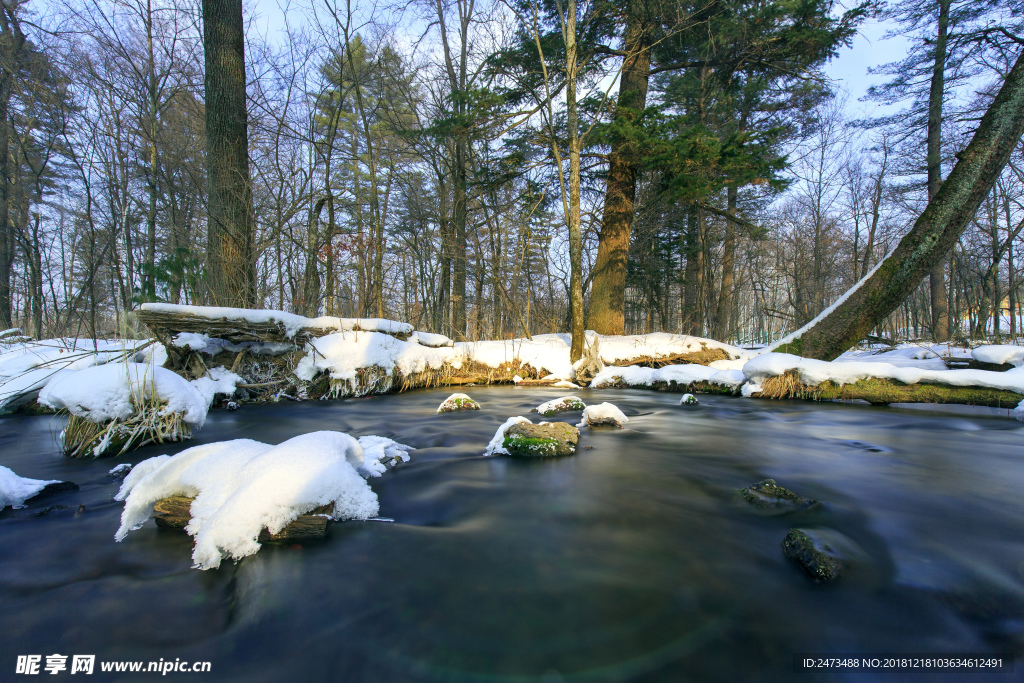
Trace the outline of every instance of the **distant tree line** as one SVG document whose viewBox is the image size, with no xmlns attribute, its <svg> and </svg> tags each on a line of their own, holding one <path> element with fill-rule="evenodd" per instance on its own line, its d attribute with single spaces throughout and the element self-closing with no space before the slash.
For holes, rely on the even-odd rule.
<svg viewBox="0 0 1024 683">
<path fill-rule="evenodd" d="M 661 0 L 423 0 L 409 5 L 368 7 L 326 0 L 293 9 L 285 24 L 262 36 L 252 24 L 213 25 L 241 10 L 227 0 L 206 0 L 204 6 L 149 0 L 0 1 L 0 263 L 0 328 L 19 326 L 32 336 L 137 334 L 133 310 L 145 301 L 266 307 L 316 315 L 392 317 L 464 340 L 588 329 L 604 333 L 681 332 L 747 344 L 768 342 L 812 319 L 867 273 L 896 245 L 940 186 L 1023 48 L 1022 2 L 931 0 L 913 5 L 865 3 L 845 9 L 827 0 L 665 2 Z M 1018 143 L 1004 171 L 951 252 L 926 281 L 872 332 L 885 339 L 1020 334 L 1024 200 L 1024 148 Z M 879 69 L 890 80 L 867 95 L 866 103 L 894 106 L 899 113 L 848 120 L 849 104 L 824 76 L 826 62 L 851 44 L 862 21 L 879 15 L 911 42 L 907 58 Z M 243 120 L 236 115 L 241 89 L 227 102 L 211 75 L 225 63 L 246 95 Z M 238 35 L 245 28 L 245 46 L 217 36 Z M 240 148 L 210 140 L 243 140 Z"/>
</svg>

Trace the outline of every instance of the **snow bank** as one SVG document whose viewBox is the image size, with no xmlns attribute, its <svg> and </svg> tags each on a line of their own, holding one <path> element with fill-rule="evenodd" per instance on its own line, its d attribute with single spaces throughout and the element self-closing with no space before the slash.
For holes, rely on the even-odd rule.
<svg viewBox="0 0 1024 683">
<path fill-rule="evenodd" d="M 706 381 L 710 383 L 734 388 L 739 387 L 746 379 L 743 372 L 738 370 L 720 370 L 712 367 L 693 364 L 672 365 L 657 369 L 633 366 L 625 367 L 609 367 L 596 375 L 591 383 L 591 388 L 611 387 L 623 385 L 632 386 L 650 386 L 657 382 L 669 382 L 674 381 L 679 385 L 687 385 L 695 382 Z"/>
<path fill-rule="evenodd" d="M 569 358 L 572 335 L 566 334 L 533 335 L 532 339 L 521 338 L 509 340 L 498 340 L 457 343 L 456 348 L 464 352 L 467 361 L 478 363 L 490 368 L 497 368 L 506 364 L 514 365 L 517 360 L 522 365 L 528 365 L 542 376 L 550 374 L 561 380 L 569 380 L 575 377 Z M 590 331 L 586 337 L 591 344 L 596 334 Z"/>
<path fill-rule="evenodd" d="M 827 380 L 843 385 L 874 377 L 894 380 L 907 384 L 922 382 L 955 386 L 971 386 L 1013 391 L 1024 395 L 1024 368 L 1018 368 L 1005 372 L 996 372 L 981 370 L 930 370 L 912 367 L 900 367 L 889 363 L 848 361 L 842 362 L 830 362 L 803 358 L 795 355 L 780 353 L 767 353 L 746 362 L 743 372 L 750 382 L 758 384 L 767 378 L 784 374 L 791 370 L 799 373 L 800 381 L 809 386 L 815 386 Z"/>
<path fill-rule="evenodd" d="M 705 349 L 721 349 L 734 359 L 751 357 L 751 352 L 728 344 L 705 338 L 661 332 L 642 335 L 599 336 L 599 354 L 603 362 L 610 365 L 643 357 L 654 359 L 699 352 Z"/>
<path fill-rule="evenodd" d="M 40 341 L 19 342 L 7 346 L 0 354 L 0 412 L 12 409 L 23 403 L 34 400 L 39 391 L 49 382 L 70 371 L 102 364 L 132 353 L 134 349 L 147 342 L 137 341 L 115 342 L 100 340 L 49 339 Z"/>
<path fill-rule="evenodd" d="M 450 347 L 454 345 L 453 340 L 444 335 L 419 331 L 415 331 L 409 339 L 410 342 L 433 348 Z"/>
<path fill-rule="evenodd" d="M 488 456 L 501 454 L 508 455 L 508 451 L 503 447 L 504 439 L 506 430 L 515 424 L 524 423 L 531 423 L 530 419 L 520 416 L 508 418 L 497 430 L 485 450 L 484 455 Z"/>
<path fill-rule="evenodd" d="M 363 446 L 354 437 L 338 432 L 321 431 L 297 436 L 276 446 L 245 439 L 196 446 L 171 457 L 165 456 L 151 467 L 145 460 L 128 475 L 117 498 L 127 501 L 115 539 L 121 541 L 130 530 L 137 529 L 151 517 L 154 502 L 173 495 L 194 496 L 187 532 L 195 538 L 194 566 L 201 569 L 217 568 L 225 557 L 238 559 L 259 551 L 258 537 L 263 527 L 275 534 L 303 514 L 319 506 L 334 504 L 333 519 L 369 519 L 379 512 L 378 498 L 357 470 L 366 464 Z M 403 454 L 408 448 L 381 437 L 364 437 L 369 452 Z M 139 470 L 147 470 L 142 477 L 135 476 Z"/>
<path fill-rule="evenodd" d="M 1013 345 L 988 345 L 977 347 L 971 351 L 971 355 L 976 361 L 993 364 L 1011 364 L 1018 368 L 1024 365 L 1024 347 Z"/>
<path fill-rule="evenodd" d="M 887 349 L 882 351 L 864 350 L 847 351 L 833 362 L 883 363 L 887 363 L 899 367 L 913 367 L 930 370 L 946 370 L 947 366 L 935 349 L 929 346 L 906 344 L 893 349 Z"/>
<path fill-rule="evenodd" d="M 0 510 L 9 505 L 14 509 L 24 508 L 24 501 L 34 496 L 44 489 L 48 484 L 59 483 L 59 480 L 39 480 L 20 477 L 7 467 L 0 466 Z"/>
<path fill-rule="evenodd" d="M 582 421 L 576 426 L 580 427 L 587 426 L 612 425 L 620 428 L 630 420 L 613 404 L 605 402 L 600 404 L 588 406 L 583 412 Z"/>
<path fill-rule="evenodd" d="M 416 343 L 407 342 L 379 332 L 338 332 L 312 340 L 307 345 L 308 354 L 299 361 L 294 373 L 302 381 L 311 381 L 319 371 L 328 371 L 332 380 L 347 382 L 353 389 L 357 388 L 357 370 L 373 367 L 381 368 L 390 378 L 396 370 L 404 376 L 442 368 L 446 362 L 457 368 L 461 366 L 462 352 L 453 348 L 429 348 Z"/>
<path fill-rule="evenodd" d="M 194 306 L 159 303 L 144 303 L 141 310 L 174 314 L 188 314 L 213 320 L 235 320 L 258 324 L 275 323 L 282 325 L 285 329 L 287 338 L 294 337 L 301 329 L 351 331 L 356 330 L 381 332 L 389 334 L 410 335 L 413 331 L 413 327 L 407 323 L 375 318 L 341 318 L 330 316 L 311 318 L 276 310 Z"/>
<path fill-rule="evenodd" d="M 116 418 L 126 419 L 136 412 L 133 401 L 156 399 L 167 404 L 160 412 L 164 414 L 181 413 L 185 422 L 199 428 L 204 424 L 209 404 L 204 395 L 194 386 L 170 370 L 136 363 L 112 363 L 65 374 L 48 383 L 40 393 L 39 402 L 56 410 L 66 409 L 74 415 L 93 422 L 106 422 Z"/>
</svg>

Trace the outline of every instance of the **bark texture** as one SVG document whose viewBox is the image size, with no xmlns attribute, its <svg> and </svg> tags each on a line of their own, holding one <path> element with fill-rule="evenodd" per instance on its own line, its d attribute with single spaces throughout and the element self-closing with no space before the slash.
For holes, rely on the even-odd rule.
<svg viewBox="0 0 1024 683">
<path fill-rule="evenodd" d="M 593 272 L 592 293 L 586 327 L 602 334 L 624 335 L 624 301 L 628 254 L 639 167 L 639 153 L 629 139 L 621 135 L 613 141 L 610 152 L 604 211 L 597 255 Z M 617 126 L 631 125 L 641 115 L 646 105 L 651 57 L 652 26 L 642 8 L 645 4 L 639 0 L 633 0 L 627 20 L 624 48 L 626 55 L 623 61 L 619 92 L 614 117 Z"/>
<path fill-rule="evenodd" d="M 256 302 L 254 224 L 248 154 L 244 36 L 241 0 L 202 0 L 204 31 L 205 67 L 205 86 L 206 160 L 209 188 L 208 211 L 207 260 L 209 291 L 212 304 L 231 307 L 254 307 Z"/>
</svg>

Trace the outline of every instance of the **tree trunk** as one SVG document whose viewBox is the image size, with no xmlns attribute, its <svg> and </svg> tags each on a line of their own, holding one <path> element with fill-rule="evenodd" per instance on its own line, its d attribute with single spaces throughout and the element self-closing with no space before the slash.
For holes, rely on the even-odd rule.
<svg viewBox="0 0 1024 683">
<path fill-rule="evenodd" d="M 570 286 L 571 332 L 570 362 L 574 363 L 580 360 L 583 354 L 585 332 L 583 306 L 581 218 L 581 177 L 580 155 L 581 143 L 578 128 L 578 117 L 576 95 L 577 61 L 576 22 L 577 0 L 568 0 L 568 16 L 564 30 L 564 38 L 566 49 L 566 95 L 570 166 L 569 199 L 570 212 L 568 217 L 570 262 Z"/>
<path fill-rule="evenodd" d="M 722 265 L 722 278 L 714 330 L 712 334 L 713 338 L 723 341 L 730 337 L 733 332 L 735 290 L 735 266 L 736 226 L 734 221 L 726 219 L 725 236 L 723 244 Z M 738 190 L 735 186 L 730 186 L 727 190 L 727 213 L 734 216 L 737 210 Z"/>
<path fill-rule="evenodd" d="M 26 39 L 15 14 L 17 5 L 4 3 L 0 11 L 0 83 L 0 328 L 6 329 L 13 326 L 11 291 L 11 279 L 16 246 L 14 231 L 10 216 L 11 174 L 10 161 L 9 108 L 14 86 L 14 80 L 21 49 Z"/>
<path fill-rule="evenodd" d="M 1024 52 L 1017 60 L 980 123 L 969 145 L 960 155 L 949 177 L 931 200 L 911 230 L 872 275 L 859 282 L 844 301 L 777 345 L 775 349 L 814 358 L 831 360 L 850 348 L 903 302 L 935 265 L 949 253 L 991 189 L 1024 131 Z"/>
<path fill-rule="evenodd" d="M 204 32 L 205 64 L 205 115 L 207 144 L 206 159 L 209 186 L 207 260 L 210 298 L 214 304 L 223 306 L 252 307 L 256 304 L 254 225 L 248 154 L 244 36 L 241 0 L 202 0 Z"/>
<path fill-rule="evenodd" d="M 947 51 L 949 12 L 951 0 L 939 0 L 938 32 L 936 40 L 934 65 L 929 94 L 929 104 L 927 138 L 927 157 L 928 195 L 930 201 L 942 186 L 941 169 L 941 128 L 944 94 L 944 73 Z M 945 284 L 946 259 L 944 255 L 930 272 L 930 290 L 932 314 L 932 329 L 933 341 L 938 342 L 947 341 L 950 337 L 950 326 L 947 294 Z"/>
<path fill-rule="evenodd" d="M 586 326 L 602 334 L 624 334 L 624 305 L 627 264 L 639 166 L 638 150 L 624 136 L 613 140 L 608 160 L 609 165 L 603 218 L 593 275 L 591 301 Z M 640 117 L 646 105 L 651 57 L 652 26 L 642 8 L 643 0 L 631 0 L 625 34 L 624 48 L 625 52 L 613 125 L 617 127 L 628 126 Z"/>
</svg>

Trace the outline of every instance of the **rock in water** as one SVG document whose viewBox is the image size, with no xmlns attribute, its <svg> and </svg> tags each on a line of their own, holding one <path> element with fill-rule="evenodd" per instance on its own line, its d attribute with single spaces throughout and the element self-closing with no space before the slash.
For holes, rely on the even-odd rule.
<svg viewBox="0 0 1024 683">
<path fill-rule="evenodd" d="M 838 549 L 830 543 L 827 534 L 823 535 L 813 531 L 809 532 L 799 529 L 791 529 L 783 541 L 782 545 L 785 555 L 799 564 L 816 583 L 830 582 L 836 579 L 843 573 L 844 563 Z"/>
<path fill-rule="evenodd" d="M 818 501 L 803 498 L 791 491 L 778 485 L 774 479 L 766 479 L 741 490 L 744 500 L 762 510 L 769 512 L 780 513 L 806 510 L 817 508 L 821 505 Z"/>
<path fill-rule="evenodd" d="M 689 406 L 698 406 L 699 403 L 696 397 L 692 394 L 687 393 L 682 396 L 680 401 L 680 405 Z"/>
<path fill-rule="evenodd" d="M 600 426 L 610 426 L 618 428 L 622 428 L 629 420 L 615 405 L 606 402 L 596 405 L 589 406 L 583 411 L 582 422 L 577 426 L 582 426 L 586 425 L 591 427 Z"/>
<path fill-rule="evenodd" d="M 520 423 L 512 425 L 506 430 L 503 446 L 512 457 L 546 457 L 568 455 L 575 452 L 579 434 L 578 429 L 566 423 L 559 422 L 542 424 Z"/>
<path fill-rule="evenodd" d="M 437 410 L 437 414 L 465 410 L 480 410 L 479 404 L 467 395 L 460 393 L 455 393 L 450 396 L 441 403 Z"/>
<path fill-rule="evenodd" d="M 581 411 L 586 409 L 586 405 L 579 398 L 572 396 L 565 396 L 545 403 L 538 406 L 535 410 L 545 417 L 551 417 L 555 415 L 559 412 L 572 411 Z"/>
</svg>

